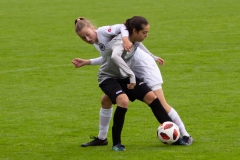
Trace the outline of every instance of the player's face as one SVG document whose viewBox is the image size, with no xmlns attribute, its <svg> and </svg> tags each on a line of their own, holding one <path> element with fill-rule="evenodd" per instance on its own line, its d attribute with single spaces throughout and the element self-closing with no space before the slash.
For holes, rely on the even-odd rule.
<svg viewBox="0 0 240 160">
<path fill-rule="evenodd" d="M 148 36 L 149 28 L 150 30 L 150 25 L 143 25 L 143 29 L 138 32 L 134 29 L 133 31 L 133 35 L 132 35 L 134 40 L 140 42 L 141 42 Z"/>
<path fill-rule="evenodd" d="M 85 27 L 87 26 L 83 27 L 81 31 L 77 32 L 78 36 L 84 41 L 90 44 L 94 44 L 97 40 L 97 34 L 95 30 L 94 31 L 94 27 Z"/>
</svg>

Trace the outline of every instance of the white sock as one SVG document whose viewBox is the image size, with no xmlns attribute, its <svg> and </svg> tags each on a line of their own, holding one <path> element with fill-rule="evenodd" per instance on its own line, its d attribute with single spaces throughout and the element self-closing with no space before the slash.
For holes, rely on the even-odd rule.
<svg viewBox="0 0 240 160">
<path fill-rule="evenodd" d="M 101 108 L 100 111 L 99 127 L 99 131 L 98 138 L 102 140 L 106 139 L 107 137 L 108 130 L 110 121 L 112 116 L 112 108 L 110 109 L 105 109 Z"/>
<path fill-rule="evenodd" d="M 180 117 L 176 111 L 175 112 L 174 108 L 171 108 L 170 112 L 168 114 L 169 116 L 178 127 L 179 127 L 181 135 L 184 136 L 190 136 L 186 130 L 184 125 Z"/>
</svg>

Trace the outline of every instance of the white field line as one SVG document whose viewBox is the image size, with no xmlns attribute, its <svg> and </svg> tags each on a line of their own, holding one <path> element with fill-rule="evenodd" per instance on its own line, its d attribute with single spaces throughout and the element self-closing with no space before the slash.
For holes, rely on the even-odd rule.
<svg viewBox="0 0 240 160">
<path fill-rule="evenodd" d="M 65 64 L 63 65 L 56 65 L 43 67 L 39 67 L 27 68 L 17 69 L 13 70 L 1 71 L 0 74 L 5 74 L 15 72 L 25 72 L 29 71 L 38 70 L 52 68 L 61 67 L 68 66 L 72 65 L 74 69 L 74 66 L 71 64 Z"/>
<path fill-rule="evenodd" d="M 28 71 L 37 70 L 51 68 L 61 67 L 68 66 L 72 65 L 73 64 L 66 64 L 62 65 L 57 65 L 53 66 L 41 67 L 28 68 L 22 69 L 18 69 L 5 71 L 1 71 L 0 74 L 5 74 L 15 72 L 24 72 Z M 217 51 L 224 51 L 229 49 L 215 49 L 213 50 L 208 50 L 198 51 L 188 52 L 190 51 L 186 52 L 182 52 L 172 53 L 165 54 L 165 56 L 180 55 L 192 53 L 196 53 L 198 54 L 206 52 L 213 52 L 217 53 Z"/>
</svg>

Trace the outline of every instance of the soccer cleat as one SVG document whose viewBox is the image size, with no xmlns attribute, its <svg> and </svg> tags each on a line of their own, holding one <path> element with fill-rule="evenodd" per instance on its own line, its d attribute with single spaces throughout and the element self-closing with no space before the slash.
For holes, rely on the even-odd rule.
<svg viewBox="0 0 240 160">
<path fill-rule="evenodd" d="M 182 137 L 183 141 L 184 141 L 190 145 L 194 142 L 193 138 L 190 136 L 184 136 Z"/>
<path fill-rule="evenodd" d="M 181 145 L 188 146 L 190 144 L 186 142 L 182 139 L 184 138 L 179 137 L 179 139 L 175 142 L 171 144 L 174 145 Z"/>
<path fill-rule="evenodd" d="M 126 151 L 125 146 L 120 143 L 112 147 L 112 150 L 117 151 L 125 151 L 125 149 Z"/>
<path fill-rule="evenodd" d="M 91 139 L 95 139 L 90 142 L 85 143 L 81 144 L 82 147 L 93 146 L 103 146 L 108 144 L 107 138 L 104 140 L 99 139 L 99 138 L 94 136 L 90 136 Z"/>
</svg>

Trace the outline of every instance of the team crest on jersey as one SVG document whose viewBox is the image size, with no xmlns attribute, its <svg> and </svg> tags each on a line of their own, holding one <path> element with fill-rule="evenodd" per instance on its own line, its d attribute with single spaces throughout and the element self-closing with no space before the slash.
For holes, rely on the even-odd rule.
<svg viewBox="0 0 240 160">
<path fill-rule="evenodd" d="M 101 51 L 104 51 L 105 49 L 105 45 L 101 43 L 99 43 L 99 47 Z"/>
<path fill-rule="evenodd" d="M 108 32 L 111 32 L 111 28 L 110 29 L 109 27 Z"/>
</svg>

